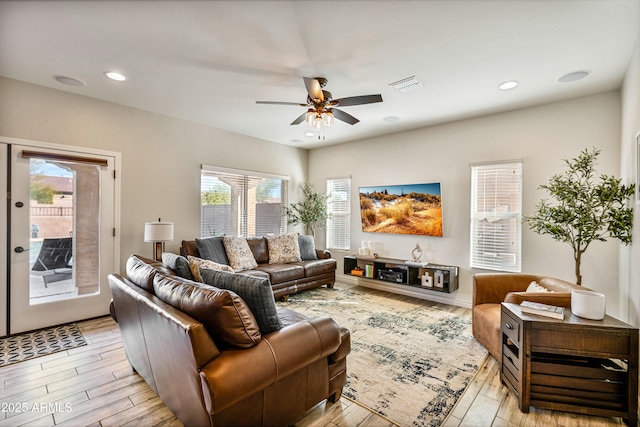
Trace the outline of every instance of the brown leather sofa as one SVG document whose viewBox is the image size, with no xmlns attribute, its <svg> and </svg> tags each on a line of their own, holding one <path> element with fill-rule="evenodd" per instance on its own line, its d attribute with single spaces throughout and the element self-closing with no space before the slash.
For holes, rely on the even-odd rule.
<svg viewBox="0 0 640 427">
<path fill-rule="evenodd" d="M 501 303 L 506 302 L 519 304 L 524 300 L 571 308 L 571 291 L 575 289 L 590 290 L 581 286 L 558 279 L 543 276 L 514 273 L 480 273 L 473 276 L 472 323 L 473 336 L 499 361 L 501 360 L 501 336 L 500 329 Z M 547 292 L 525 292 L 533 281 L 549 291 Z"/>
<path fill-rule="evenodd" d="M 269 276 L 275 299 L 286 301 L 288 296 L 306 290 L 326 285 L 330 288 L 334 287 L 337 264 L 331 257 L 330 251 L 315 249 L 318 260 L 309 260 L 286 264 L 269 264 L 269 253 L 266 237 L 248 237 L 247 241 L 258 265 L 255 269 L 243 271 L 239 274 L 255 274 Z M 185 257 L 189 255 L 202 258 L 195 240 L 183 240 L 180 250 L 180 254 Z"/>
<path fill-rule="evenodd" d="M 108 275 L 113 298 L 113 304 L 126 354 L 131 364 L 185 426 L 286 426 L 325 398 L 333 402 L 338 400 L 346 380 L 346 357 L 350 350 L 350 331 L 340 327 L 329 317 L 308 318 L 299 313 L 278 307 L 278 315 L 283 324 L 281 329 L 262 335 L 248 306 L 234 293 L 180 278 L 164 264 L 133 255 L 127 261 L 127 279 L 115 274 Z M 198 316 L 213 317 L 213 322 L 195 320 L 187 311 Z M 215 304 L 215 310 L 201 311 L 200 304 Z M 229 340 L 244 340 L 245 345 L 239 347 L 229 344 Z"/>
</svg>

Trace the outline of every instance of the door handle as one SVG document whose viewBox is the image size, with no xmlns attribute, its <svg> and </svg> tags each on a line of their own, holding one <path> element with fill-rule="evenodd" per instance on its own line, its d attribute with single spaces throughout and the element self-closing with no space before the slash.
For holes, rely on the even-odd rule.
<svg viewBox="0 0 640 427">
<path fill-rule="evenodd" d="M 24 249 L 23 247 L 19 246 L 15 248 L 14 247 L 14 252 L 19 253 L 26 252 L 24 251 L 29 251 L 29 249 Z"/>
</svg>

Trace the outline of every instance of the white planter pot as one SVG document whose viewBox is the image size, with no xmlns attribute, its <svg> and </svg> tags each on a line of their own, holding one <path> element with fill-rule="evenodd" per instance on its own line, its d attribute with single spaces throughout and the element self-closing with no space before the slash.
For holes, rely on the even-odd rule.
<svg viewBox="0 0 640 427">
<path fill-rule="evenodd" d="M 597 292 L 584 290 L 572 290 L 571 310 L 574 315 L 591 320 L 602 320 L 605 315 L 605 295 Z"/>
</svg>

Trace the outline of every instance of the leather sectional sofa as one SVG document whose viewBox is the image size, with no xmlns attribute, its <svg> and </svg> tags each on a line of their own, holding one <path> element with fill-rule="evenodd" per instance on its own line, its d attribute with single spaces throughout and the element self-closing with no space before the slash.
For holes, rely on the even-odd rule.
<svg viewBox="0 0 640 427">
<path fill-rule="evenodd" d="M 558 279 L 543 276 L 514 273 L 481 273 L 473 275 L 472 324 L 473 336 L 499 361 L 501 360 L 501 302 L 520 304 L 524 300 L 571 308 L 571 291 L 575 289 L 590 290 L 581 286 Z M 527 291 L 532 282 L 538 283 L 537 291 Z"/>
<path fill-rule="evenodd" d="M 108 275 L 113 298 L 113 314 L 118 322 L 125 351 L 130 363 L 185 426 L 285 426 L 323 400 L 338 401 L 346 379 L 346 357 L 350 350 L 350 331 L 340 327 L 329 317 L 310 318 L 291 310 L 276 306 L 269 288 L 265 286 L 282 326 L 277 330 L 265 334 L 245 301 L 233 292 L 178 277 L 175 272 L 162 263 L 133 255 L 127 261 L 127 279 L 115 274 Z M 210 273 L 226 275 L 232 280 L 248 281 L 247 276 L 216 271 Z"/>
<path fill-rule="evenodd" d="M 263 237 L 248 237 L 246 240 L 258 265 L 259 266 L 239 273 L 269 277 L 275 298 L 286 301 L 288 295 L 295 294 L 302 291 L 326 285 L 330 288 L 334 287 L 337 263 L 331 256 L 329 251 L 311 248 L 317 259 L 307 259 L 312 257 L 302 257 L 302 261 L 293 263 L 269 264 L 269 249 L 267 238 Z M 190 240 L 183 240 L 179 253 L 184 257 L 191 256 L 208 259 L 221 263 L 226 263 L 224 254 L 219 254 L 215 260 L 207 254 L 203 254 L 201 250 L 205 242 L 214 243 L 222 237 L 213 237 L 213 238 Z M 223 248 L 220 242 L 218 247 Z M 225 250 L 221 248 L 218 252 Z"/>
</svg>

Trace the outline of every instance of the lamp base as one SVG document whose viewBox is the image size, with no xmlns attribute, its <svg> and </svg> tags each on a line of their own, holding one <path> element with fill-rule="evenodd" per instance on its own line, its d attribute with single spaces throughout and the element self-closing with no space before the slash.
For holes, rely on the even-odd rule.
<svg viewBox="0 0 640 427">
<path fill-rule="evenodd" d="M 161 261 L 162 259 L 161 257 L 164 250 L 164 242 L 154 242 L 153 247 L 153 259 L 157 261 Z"/>
</svg>

